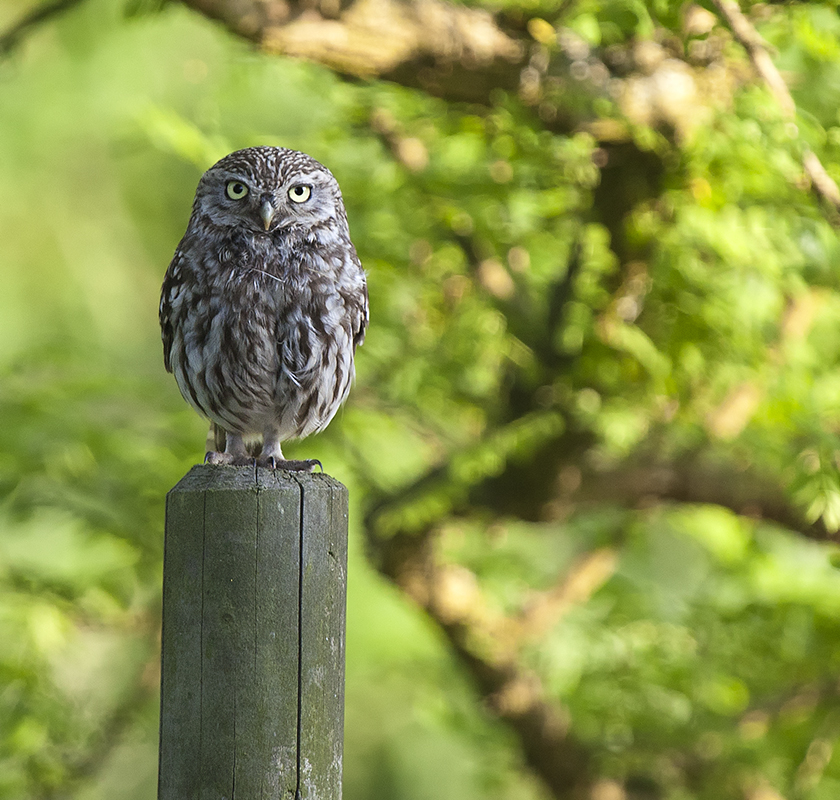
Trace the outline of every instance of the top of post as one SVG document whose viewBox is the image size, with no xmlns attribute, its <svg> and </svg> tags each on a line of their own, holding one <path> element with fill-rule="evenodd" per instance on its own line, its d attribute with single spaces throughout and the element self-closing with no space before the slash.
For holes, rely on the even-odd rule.
<svg viewBox="0 0 840 800">
<path fill-rule="evenodd" d="M 256 492 L 273 489 L 288 488 L 292 485 L 298 485 L 304 492 L 309 487 L 329 487 L 346 491 L 346 487 L 334 478 L 324 473 L 292 472 L 256 466 L 241 466 L 201 464 L 193 466 L 170 492 L 239 491 L 251 491 Z"/>
</svg>

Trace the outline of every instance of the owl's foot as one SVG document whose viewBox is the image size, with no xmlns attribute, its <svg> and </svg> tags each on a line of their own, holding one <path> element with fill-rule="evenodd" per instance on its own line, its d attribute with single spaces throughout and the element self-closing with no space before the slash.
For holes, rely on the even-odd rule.
<svg viewBox="0 0 840 800">
<path fill-rule="evenodd" d="M 236 455 L 224 452 L 212 451 L 208 451 L 205 455 L 204 464 L 222 465 L 243 466 L 253 466 L 255 462 L 254 457 L 247 455 Z"/>
<path fill-rule="evenodd" d="M 270 456 L 268 457 L 260 457 L 257 461 L 258 465 L 270 468 L 291 471 L 314 472 L 316 465 L 323 473 L 323 467 L 320 461 L 314 459 L 308 460 L 289 460 L 277 458 Z"/>
<path fill-rule="evenodd" d="M 307 460 L 289 460 L 272 457 L 265 457 L 255 458 L 249 455 L 236 455 L 224 452 L 208 451 L 205 455 L 204 463 L 214 465 L 247 466 L 256 466 L 289 471 L 314 472 L 316 465 L 322 473 L 323 467 L 320 461 L 315 459 Z"/>
</svg>

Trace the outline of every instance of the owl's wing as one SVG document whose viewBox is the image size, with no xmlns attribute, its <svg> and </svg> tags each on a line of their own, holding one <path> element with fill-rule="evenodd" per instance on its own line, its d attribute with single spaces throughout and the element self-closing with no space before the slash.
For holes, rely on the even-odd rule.
<svg viewBox="0 0 840 800">
<path fill-rule="evenodd" d="M 349 310 L 353 336 L 353 344 L 354 350 L 364 342 L 366 330 L 369 322 L 369 298 L 365 271 L 353 245 L 348 242 L 350 244 L 348 256 L 357 273 L 360 285 L 355 286 L 351 296 L 345 298 L 345 302 L 349 302 Z"/>
<path fill-rule="evenodd" d="M 364 342 L 366 330 L 369 323 L 369 302 L 368 291 L 365 273 L 362 269 L 362 283 L 361 302 L 358 310 L 358 314 L 354 328 L 354 336 L 353 340 L 354 350 Z"/>
<path fill-rule="evenodd" d="M 172 373 L 171 360 L 171 350 L 174 335 L 172 317 L 172 306 L 174 298 L 178 295 L 182 279 L 181 270 L 182 253 L 178 248 L 168 268 L 162 285 L 159 312 L 165 369 Z"/>
</svg>

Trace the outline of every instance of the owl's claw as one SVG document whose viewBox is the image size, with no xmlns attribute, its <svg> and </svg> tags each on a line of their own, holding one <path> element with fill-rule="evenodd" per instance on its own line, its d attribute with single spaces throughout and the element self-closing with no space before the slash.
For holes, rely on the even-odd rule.
<svg viewBox="0 0 840 800">
<path fill-rule="evenodd" d="M 272 456 L 268 457 L 261 457 L 256 459 L 250 456 L 243 456 L 233 455 L 225 452 L 209 451 L 205 454 L 204 463 L 214 465 L 249 466 L 258 466 L 276 470 L 308 472 L 314 472 L 316 465 L 323 474 L 323 465 L 318 459 L 302 460 L 292 460 L 278 459 Z"/>
</svg>

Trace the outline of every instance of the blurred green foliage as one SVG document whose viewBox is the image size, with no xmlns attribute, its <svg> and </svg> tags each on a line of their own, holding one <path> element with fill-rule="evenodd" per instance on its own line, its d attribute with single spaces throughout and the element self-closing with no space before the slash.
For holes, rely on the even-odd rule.
<svg viewBox="0 0 840 800">
<path fill-rule="evenodd" d="M 754 797 L 768 786 L 791 800 L 835 800 L 840 794 L 840 694 L 840 581 L 830 547 L 802 535 L 840 528 L 840 246 L 826 214 L 802 182 L 801 156 L 806 145 L 840 179 L 840 20 L 835 3 L 803 3 L 762 10 L 757 18 L 792 86 L 801 113 L 795 125 L 784 118 L 767 92 L 744 81 L 704 106 L 695 123 L 676 132 L 627 120 L 609 91 L 568 95 L 587 122 L 570 133 L 544 124 L 515 98 L 499 94 L 491 108 L 458 106 L 392 85 L 344 81 L 317 66 L 257 54 L 196 13 L 171 5 L 91 0 L 35 33 L 0 71 L 0 798 L 148 799 L 155 794 L 159 601 L 164 494 L 201 456 L 205 430 L 163 370 L 156 316 L 160 280 L 187 220 L 196 181 L 213 160 L 236 147 L 270 143 L 304 150 L 330 166 L 341 183 L 357 248 L 369 273 L 372 327 L 359 357 L 357 389 L 329 431 L 291 451 L 320 459 L 350 488 L 353 505 L 349 610 L 345 796 L 350 800 L 538 800 L 547 790 L 525 769 L 514 734 L 494 719 L 431 620 L 377 573 L 364 552 L 362 520 L 377 505 L 375 538 L 435 529 L 444 557 L 475 574 L 489 606 L 514 615 L 597 547 L 618 552 L 616 573 L 520 654 L 591 754 L 600 786 L 626 785 L 629 796 L 690 800 Z M 520 469 L 533 479 L 543 462 L 560 488 L 648 460 L 679 464 L 699 453 L 734 468 L 721 474 L 758 476 L 801 523 L 798 532 L 716 504 L 624 503 L 608 491 L 581 505 L 562 501 L 502 511 L 486 498 Z M 590 47 L 608 48 L 681 38 L 685 8 L 668 2 L 493 2 L 507 14 L 550 20 L 563 7 L 562 25 Z M 619 122 L 656 189 L 639 193 L 617 224 L 610 218 L 611 191 L 594 120 Z M 724 39 L 722 62 L 745 70 L 737 47 Z M 25 7 L 13 2 L 0 10 L 0 28 Z M 563 470 L 545 448 L 569 453 Z M 721 36 L 720 28 L 693 35 L 696 42 Z"/>
</svg>

